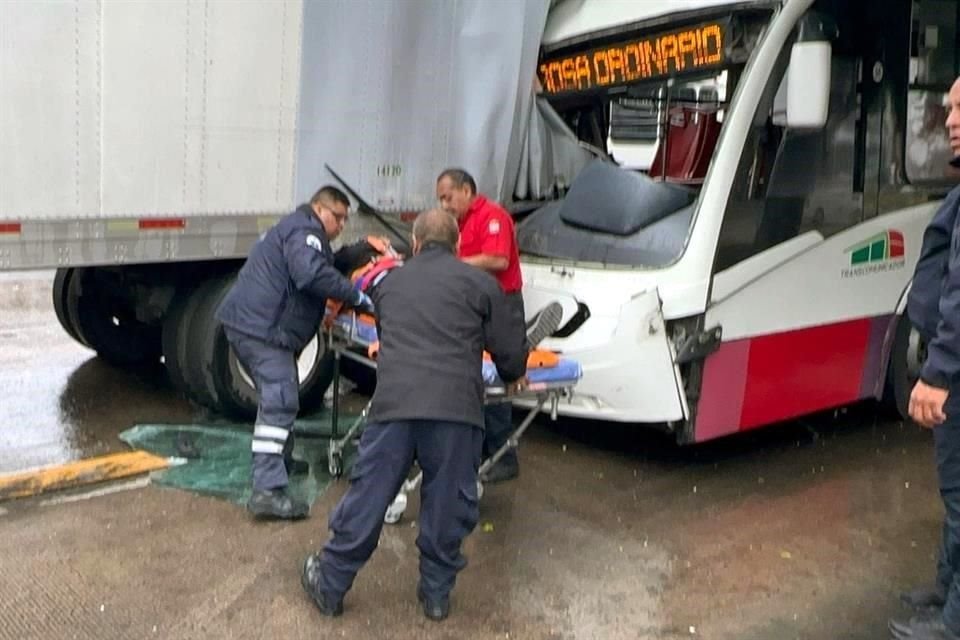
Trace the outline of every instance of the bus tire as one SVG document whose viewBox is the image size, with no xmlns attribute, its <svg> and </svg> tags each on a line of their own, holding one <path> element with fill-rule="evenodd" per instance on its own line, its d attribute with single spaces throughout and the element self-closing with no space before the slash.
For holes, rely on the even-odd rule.
<svg viewBox="0 0 960 640">
<path fill-rule="evenodd" d="M 910 394 L 919 377 L 919 372 L 925 357 L 925 346 L 919 334 L 905 315 L 900 315 L 897 319 L 896 329 L 887 374 L 886 392 L 885 397 L 888 404 L 895 408 L 903 419 L 910 419 L 908 410 Z"/>
</svg>

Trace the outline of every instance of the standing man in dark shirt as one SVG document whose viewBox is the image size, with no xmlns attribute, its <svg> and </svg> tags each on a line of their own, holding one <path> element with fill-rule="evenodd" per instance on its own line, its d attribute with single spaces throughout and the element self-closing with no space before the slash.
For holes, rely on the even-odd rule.
<svg viewBox="0 0 960 640">
<path fill-rule="evenodd" d="M 505 295 L 507 310 L 516 323 L 523 324 L 526 318 L 521 290 L 523 285 L 513 219 L 505 209 L 477 192 L 476 182 L 470 174 L 461 169 L 448 168 L 439 175 L 436 186 L 437 197 L 442 208 L 457 218 L 460 234 L 459 255 L 463 262 L 486 271 L 495 277 Z M 512 431 L 512 408 L 509 402 L 487 405 L 484 412 L 485 428 L 483 452 L 484 458 L 490 457 L 506 443 Z M 557 303 L 552 303 L 540 312 L 535 328 L 528 336 L 533 347 L 555 330 L 561 321 L 562 307 Z M 485 476 L 484 482 L 494 483 L 515 478 L 520 473 L 516 449 L 510 449 Z"/>
<path fill-rule="evenodd" d="M 325 186 L 316 193 L 308 204 L 302 205 L 275 225 L 255 244 L 234 285 L 218 308 L 217 316 L 237 357 L 254 379 L 258 395 L 258 408 L 252 443 L 252 475 L 253 491 L 247 507 L 256 517 L 286 519 L 306 518 L 310 506 L 286 493 L 292 463 L 293 438 L 291 430 L 299 409 L 299 384 L 296 356 L 316 334 L 324 314 L 327 297 L 363 308 L 373 309 L 369 297 L 353 288 L 351 282 L 336 270 L 330 242 L 343 230 L 348 215 L 349 199 L 336 187 Z"/>
<path fill-rule="evenodd" d="M 434 210 L 418 215 L 413 228 L 413 258 L 384 278 L 373 291 L 379 334 L 378 377 L 366 428 L 362 435 L 357 460 L 350 474 L 350 488 L 329 518 L 333 536 L 321 553 L 308 556 L 302 572 L 302 585 L 324 615 L 342 614 L 342 601 L 357 573 L 377 547 L 385 511 L 395 497 L 415 459 L 423 471 L 419 524 L 420 578 L 417 594 L 427 617 L 438 621 L 448 617 L 449 596 L 458 572 L 466 566 L 460 543 L 474 528 L 479 517 L 477 473 L 481 460 L 484 386 L 481 375 L 483 350 L 489 351 L 503 381 L 516 381 L 525 374 L 526 354 L 524 328 L 511 317 L 497 283 L 492 277 L 457 260 L 458 231 L 456 221 L 444 211 Z"/>
<path fill-rule="evenodd" d="M 935 585 L 903 593 L 901 598 L 906 604 L 934 615 L 913 617 L 907 622 L 892 620 L 889 626 L 894 638 L 901 640 L 960 640 L 960 216 L 960 186 L 951 191 L 925 231 L 920 256 L 915 271 L 908 300 L 908 317 L 927 344 L 927 355 L 910 398 L 909 409 L 911 417 L 923 427 L 933 430 L 939 487 L 945 510 L 945 517 Z M 960 78 L 949 91 L 949 113 L 946 122 L 954 158 L 951 165 L 960 166 Z"/>
</svg>

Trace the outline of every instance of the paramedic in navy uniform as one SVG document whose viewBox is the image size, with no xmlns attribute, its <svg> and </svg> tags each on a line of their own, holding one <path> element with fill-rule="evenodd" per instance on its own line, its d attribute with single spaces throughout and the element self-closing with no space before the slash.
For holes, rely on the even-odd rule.
<svg viewBox="0 0 960 640">
<path fill-rule="evenodd" d="M 459 236 L 456 220 L 438 208 L 418 215 L 413 228 L 413 257 L 402 267 L 392 271 L 373 290 L 380 341 L 376 388 L 356 460 L 350 475 L 350 488 L 330 516 L 329 524 L 333 534 L 321 553 L 308 556 L 302 570 L 302 585 L 323 615 L 340 616 L 343 600 L 356 575 L 377 547 L 386 511 L 398 492 L 415 459 L 423 471 L 417 545 L 420 552 L 420 577 L 417 594 L 427 618 L 442 621 L 449 613 L 449 596 L 458 572 L 466 566 L 460 543 L 474 528 L 479 517 L 477 478 L 482 446 L 484 386 L 481 373 L 483 349 L 490 353 L 502 380 L 513 383 L 524 376 L 527 356 L 525 329 L 509 312 L 495 278 L 460 261 L 456 255 Z"/>
<path fill-rule="evenodd" d="M 478 192 L 474 178 L 463 169 L 447 168 L 437 177 L 436 194 L 441 207 L 457 219 L 460 235 L 459 257 L 466 263 L 484 270 L 494 276 L 504 293 L 508 311 L 517 322 L 522 324 L 525 319 L 520 262 L 513 219 L 505 209 Z M 486 405 L 484 412 L 485 430 L 482 456 L 487 459 L 506 443 L 512 431 L 512 408 L 510 402 Z M 538 313 L 538 321 L 530 336 L 530 344 L 535 345 L 556 329 L 562 318 L 562 306 L 553 302 Z M 511 447 L 485 475 L 484 482 L 495 483 L 515 478 L 520 473 L 516 450 Z"/>
<path fill-rule="evenodd" d="M 299 409 L 299 389 L 297 355 L 317 333 L 329 298 L 372 311 L 372 303 L 367 295 L 353 289 L 351 282 L 336 270 L 330 243 L 344 229 L 350 202 L 343 192 L 331 185 L 319 189 L 311 200 L 280 220 L 253 247 L 233 286 L 218 309 L 217 316 L 237 357 L 254 379 L 258 395 L 258 407 L 252 443 L 252 475 L 253 491 L 247 507 L 255 517 L 289 519 L 307 517 L 310 506 L 286 493 L 292 463 L 293 436 L 291 430 Z"/>
<path fill-rule="evenodd" d="M 919 588 L 901 595 L 902 601 L 926 615 L 918 615 L 906 622 L 891 620 L 890 629 L 894 638 L 916 640 L 960 640 L 960 225 L 960 187 L 956 187 L 949 194 L 926 229 L 908 300 L 908 316 L 927 344 L 927 355 L 909 402 L 910 416 L 922 426 L 933 431 L 939 488 L 945 509 L 945 518 L 935 582 L 931 587 Z M 946 124 L 954 159 L 950 164 L 960 167 L 960 79 L 956 79 L 950 91 Z"/>
</svg>

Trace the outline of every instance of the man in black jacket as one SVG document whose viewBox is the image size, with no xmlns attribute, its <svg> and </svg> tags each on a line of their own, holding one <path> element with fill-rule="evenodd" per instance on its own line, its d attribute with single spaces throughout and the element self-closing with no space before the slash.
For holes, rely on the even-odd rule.
<svg viewBox="0 0 960 640">
<path fill-rule="evenodd" d="M 916 640 L 960 640 L 960 215 L 960 187 L 956 187 L 950 193 L 926 229 L 908 300 L 908 317 L 927 344 L 927 355 L 910 398 L 909 413 L 923 427 L 933 430 L 939 487 L 945 510 L 945 517 L 935 585 L 903 593 L 901 599 L 910 606 L 934 615 L 913 617 L 907 622 L 892 620 L 889 625 L 894 638 Z M 951 164 L 960 168 L 960 78 L 949 91 L 949 113 L 946 123 L 954 159 Z"/>
<path fill-rule="evenodd" d="M 516 381 L 524 376 L 527 356 L 524 325 L 511 316 L 495 278 L 460 261 L 456 256 L 459 234 L 456 220 L 445 211 L 435 210 L 419 215 L 413 227 L 414 257 L 392 272 L 371 292 L 377 309 L 379 337 L 378 378 L 367 425 L 360 440 L 359 455 L 350 475 L 350 488 L 329 518 L 333 536 L 321 553 L 307 557 L 301 578 L 305 589 L 324 615 L 340 615 L 343 599 L 358 572 L 377 546 L 386 510 L 398 492 L 414 459 L 423 471 L 419 524 L 420 580 L 417 593 L 428 618 L 442 621 L 449 613 L 449 596 L 458 572 L 467 565 L 461 550 L 462 540 L 473 530 L 479 517 L 477 479 L 483 436 L 483 408 L 482 351 L 489 351 L 503 381 Z"/>
<path fill-rule="evenodd" d="M 330 242 L 340 234 L 348 217 L 349 199 L 336 187 L 324 186 L 309 201 L 282 219 L 255 244 L 234 285 L 218 309 L 217 316 L 236 355 L 255 381 L 259 399 L 252 446 L 252 472 L 253 492 L 247 506 L 254 516 L 285 519 L 306 518 L 310 506 L 286 493 L 293 449 L 292 426 L 299 410 L 299 385 L 296 356 L 317 333 L 329 297 L 372 310 L 372 303 L 366 295 L 353 289 L 351 282 L 336 270 Z"/>
</svg>

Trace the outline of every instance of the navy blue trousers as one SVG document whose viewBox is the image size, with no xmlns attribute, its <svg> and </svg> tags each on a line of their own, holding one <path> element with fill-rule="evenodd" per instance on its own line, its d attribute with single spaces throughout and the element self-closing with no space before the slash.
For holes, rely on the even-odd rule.
<svg viewBox="0 0 960 640">
<path fill-rule="evenodd" d="M 356 575 L 377 547 L 386 510 L 396 496 L 415 459 L 423 472 L 417 546 L 420 552 L 420 589 L 430 599 L 446 597 L 453 587 L 458 573 L 468 564 L 461 551 L 462 540 L 474 530 L 479 517 L 477 479 L 482 441 L 482 430 L 469 424 L 421 420 L 384 423 L 371 423 L 364 430 L 360 441 L 358 458 L 350 473 L 350 487 L 330 516 L 329 525 L 334 535 L 322 551 L 320 590 L 335 597 L 342 597 L 351 587 Z"/>
<path fill-rule="evenodd" d="M 289 482 L 287 465 L 292 456 L 294 441 L 292 429 L 299 410 L 299 387 L 296 355 L 291 351 L 279 348 L 252 337 L 225 328 L 225 332 L 236 356 L 254 381 L 258 395 L 258 407 L 252 443 L 252 482 L 254 490 L 270 490 L 286 488 Z"/>
<path fill-rule="evenodd" d="M 943 614 L 945 625 L 955 633 L 960 633 L 960 388 L 951 390 L 945 409 L 947 416 L 946 422 L 933 429 L 939 488 L 945 510 L 945 516 L 937 572 L 937 581 L 947 595 Z"/>
<path fill-rule="evenodd" d="M 508 439 L 513 430 L 512 417 L 512 405 L 508 403 L 499 403 L 484 406 L 484 414 L 485 430 L 482 455 L 484 460 L 491 457 Z M 522 295 L 518 292 L 505 295 L 511 316 L 511 320 L 519 325 L 525 323 L 524 319 L 525 313 Z M 516 449 L 511 449 L 500 459 L 503 464 L 517 463 L 517 456 Z"/>
<path fill-rule="evenodd" d="M 506 443 L 513 430 L 512 417 L 512 405 L 508 403 L 485 404 L 484 409 L 485 432 L 483 442 L 483 460 L 491 457 L 502 445 Z M 498 464 L 504 464 L 517 463 L 517 453 L 515 447 L 506 452 Z"/>
</svg>

